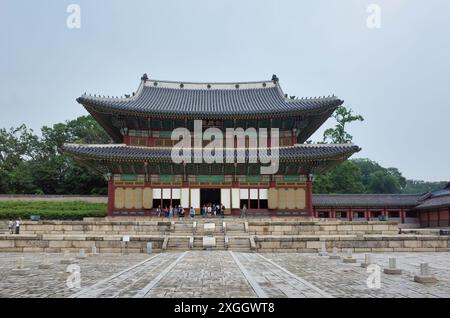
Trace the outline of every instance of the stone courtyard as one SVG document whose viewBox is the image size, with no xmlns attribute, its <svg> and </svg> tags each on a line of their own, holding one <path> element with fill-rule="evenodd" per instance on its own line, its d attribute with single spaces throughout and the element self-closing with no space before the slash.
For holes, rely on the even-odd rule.
<svg viewBox="0 0 450 318">
<path fill-rule="evenodd" d="M 384 298 L 405 297 L 450 297 L 450 252 L 434 253 L 373 253 L 373 262 L 381 267 L 381 288 L 369 288 L 366 282 L 370 274 L 359 264 L 365 260 L 365 254 L 360 253 L 352 254 L 357 263 L 345 263 L 340 259 L 333 259 L 313 253 L 253 253 L 235 252 L 230 251 L 184 251 L 168 253 L 104 254 L 88 255 L 84 258 L 77 258 L 77 253 L 67 254 L 57 253 L 47 254 L 48 269 L 38 268 L 44 263 L 45 253 L 0 253 L 0 297 L 161 297 L 165 298 L 182 297 L 198 297 L 227 298 L 246 297 L 255 298 L 274 297 L 279 298 L 340 297 L 347 298 L 370 297 Z M 436 277 L 437 283 L 423 284 L 414 282 L 414 277 L 420 270 L 420 263 L 429 263 L 430 273 Z M 72 273 L 67 271 L 69 264 L 77 264 L 80 269 L 80 288 L 68 288 L 67 281 L 74 282 Z M 388 266 L 389 258 L 397 258 L 397 267 L 403 270 L 402 275 L 385 275 L 382 270 Z M 23 270 L 17 272 L 15 269 L 23 256 Z"/>
</svg>

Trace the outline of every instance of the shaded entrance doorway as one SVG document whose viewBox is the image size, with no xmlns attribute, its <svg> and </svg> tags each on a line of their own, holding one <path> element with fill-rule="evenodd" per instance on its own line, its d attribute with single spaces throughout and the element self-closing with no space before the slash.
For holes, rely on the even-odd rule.
<svg viewBox="0 0 450 318">
<path fill-rule="evenodd" d="M 200 192 L 200 202 L 201 206 L 209 204 L 221 204 L 221 190 L 219 189 L 201 189 Z"/>
</svg>

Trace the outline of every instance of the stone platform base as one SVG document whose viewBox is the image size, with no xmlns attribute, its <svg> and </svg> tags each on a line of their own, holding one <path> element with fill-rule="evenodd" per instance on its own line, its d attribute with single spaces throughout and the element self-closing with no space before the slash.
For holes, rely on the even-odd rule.
<svg viewBox="0 0 450 318">
<path fill-rule="evenodd" d="M 397 268 L 394 269 L 390 268 L 384 268 L 384 270 L 383 270 L 385 274 L 390 275 L 400 275 L 402 274 L 402 270 Z"/>
<path fill-rule="evenodd" d="M 418 283 L 424 284 L 431 283 L 436 283 L 437 281 L 437 279 L 433 276 L 423 276 L 417 275 L 415 276 L 414 277 L 414 281 Z"/>
</svg>

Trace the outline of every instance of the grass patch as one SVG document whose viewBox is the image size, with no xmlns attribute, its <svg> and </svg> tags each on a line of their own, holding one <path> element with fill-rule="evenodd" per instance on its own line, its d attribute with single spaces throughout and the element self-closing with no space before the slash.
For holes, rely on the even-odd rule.
<svg viewBox="0 0 450 318">
<path fill-rule="evenodd" d="M 106 217 L 107 203 L 68 202 L 40 201 L 2 201 L 0 204 L 0 219 L 12 219 L 21 218 L 22 220 L 26 220 L 30 219 L 31 215 L 39 215 L 41 219 L 68 220 L 80 220 L 86 217 Z"/>
</svg>

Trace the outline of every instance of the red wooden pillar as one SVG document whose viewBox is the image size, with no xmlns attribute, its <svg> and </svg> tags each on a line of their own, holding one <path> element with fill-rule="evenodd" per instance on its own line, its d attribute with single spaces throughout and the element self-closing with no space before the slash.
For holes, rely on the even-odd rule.
<svg viewBox="0 0 450 318">
<path fill-rule="evenodd" d="M 154 143 L 153 137 L 148 137 L 147 140 L 147 146 L 151 147 L 155 144 Z"/>
<path fill-rule="evenodd" d="M 114 182 L 111 178 L 111 180 L 108 180 L 108 199 L 107 212 L 108 216 L 112 216 L 113 215 L 114 203 L 114 193 L 115 191 L 114 186 Z"/>
<path fill-rule="evenodd" d="M 371 220 L 370 219 L 370 213 L 368 208 L 366 208 L 365 211 L 365 216 L 367 221 Z"/>
<path fill-rule="evenodd" d="M 401 223 L 404 224 L 405 222 L 406 215 L 405 215 L 406 213 L 404 208 L 403 207 L 400 211 Z"/>
<path fill-rule="evenodd" d="M 313 213 L 313 212 L 312 191 L 312 181 L 307 181 L 306 184 L 306 207 L 308 211 L 308 215 L 311 216 L 315 215 Z"/>
<path fill-rule="evenodd" d="M 450 208 L 449 206 L 448 213 L 448 225 L 450 228 Z"/>
<path fill-rule="evenodd" d="M 351 208 L 349 208 L 348 213 L 349 213 L 348 216 L 348 220 L 351 221 L 353 220 L 353 209 Z"/>
</svg>

